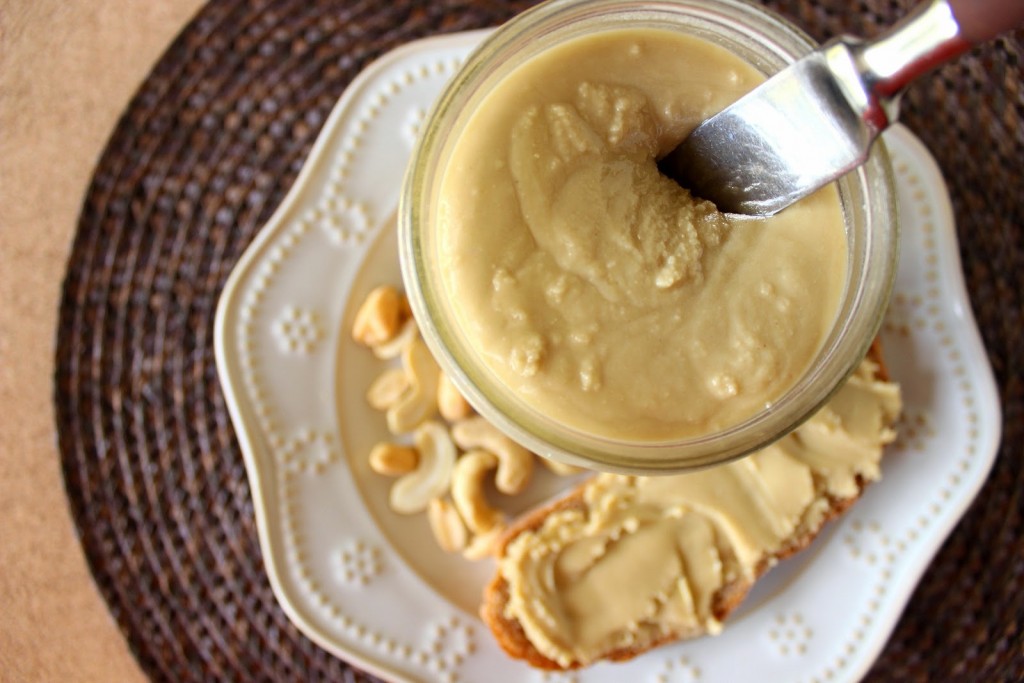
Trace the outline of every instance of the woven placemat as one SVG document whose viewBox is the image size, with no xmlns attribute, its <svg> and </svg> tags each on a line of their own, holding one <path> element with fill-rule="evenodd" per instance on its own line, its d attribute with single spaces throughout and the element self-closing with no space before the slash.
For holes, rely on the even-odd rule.
<svg viewBox="0 0 1024 683">
<path fill-rule="evenodd" d="M 402 43 L 427 35 L 499 24 L 531 3 L 481 1 L 412 2 L 215 0 L 200 12 L 161 60 L 126 110 L 101 159 L 87 195 L 70 259 L 59 323 L 56 369 L 57 428 L 68 496 L 82 544 L 99 587 L 143 669 L 156 681 L 373 680 L 326 653 L 300 634 L 276 604 L 263 569 L 247 478 L 217 378 L 212 345 L 215 305 L 230 270 L 292 184 L 323 122 L 347 84 L 369 61 Z M 1020 680 L 1024 675 L 1024 471 L 1024 194 L 1020 168 L 1024 153 L 1024 32 L 979 49 L 912 90 L 905 101 L 903 119 L 937 156 L 952 191 L 968 287 L 1000 387 L 1005 414 L 1004 442 L 991 479 L 927 572 L 869 680 Z M 870 36 L 905 11 L 909 1 L 779 0 L 769 3 L 821 38 L 846 31 Z"/>
</svg>

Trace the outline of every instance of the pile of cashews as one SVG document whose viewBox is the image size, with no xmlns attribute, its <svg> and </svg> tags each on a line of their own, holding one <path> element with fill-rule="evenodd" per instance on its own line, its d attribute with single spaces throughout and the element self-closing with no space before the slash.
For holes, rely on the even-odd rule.
<svg viewBox="0 0 1024 683">
<path fill-rule="evenodd" d="M 399 365 L 387 367 L 370 386 L 365 396 L 370 406 L 384 413 L 388 430 L 396 439 L 376 444 L 368 455 L 370 468 L 378 474 L 396 478 L 389 491 L 389 507 L 398 514 L 426 513 L 434 537 L 442 549 L 476 561 L 492 555 L 495 543 L 507 526 L 507 516 L 488 501 L 484 487 L 493 471 L 495 489 L 505 495 L 521 494 L 531 482 L 536 456 L 503 434 L 475 412 L 448 377 L 442 372 L 421 337 L 404 295 L 392 286 L 385 285 L 372 289 L 356 313 L 352 331 L 353 339 L 384 361 L 400 360 Z M 555 474 L 566 476 L 580 470 L 540 458 Z"/>
</svg>

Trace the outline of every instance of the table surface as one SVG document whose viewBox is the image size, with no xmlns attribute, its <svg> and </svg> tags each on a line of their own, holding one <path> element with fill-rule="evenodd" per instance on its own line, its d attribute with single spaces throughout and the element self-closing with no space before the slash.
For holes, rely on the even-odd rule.
<svg viewBox="0 0 1024 683">
<path fill-rule="evenodd" d="M 0 596 L 5 615 L 0 621 L 0 681 L 136 681 L 145 680 L 92 581 L 69 514 L 55 442 L 51 401 L 55 333 L 61 282 L 80 208 L 95 162 L 128 101 L 166 47 L 203 2 L 199 0 L 160 0 L 154 3 L 125 0 L 0 0 L 0 343 Z"/>
<path fill-rule="evenodd" d="M 86 188 L 98 157 L 127 103 L 165 48 L 201 5 L 200 0 L 166 0 L 144 3 L 127 0 L 0 0 L 0 302 L 0 530 L 0 596 L 6 611 L 0 623 L 0 681 L 140 680 L 144 678 L 95 588 L 74 531 L 61 476 L 61 461 L 56 449 L 52 399 L 57 308 L 69 249 Z M 975 307 L 981 301 L 998 373 L 1013 378 L 1018 363 L 1019 309 L 1017 225 L 976 223 L 982 235 L 968 247 L 969 281 L 976 284 Z M 977 559 L 962 535 L 945 553 L 952 556 L 944 573 L 925 581 L 922 601 L 933 600 L 951 585 L 941 578 L 950 572 L 970 602 L 1019 610 L 1012 581 L 996 590 L 972 592 L 971 581 L 995 585 L 988 571 L 971 571 Z M 1019 499 L 998 502 L 1021 487 L 1011 464 L 991 487 L 995 497 L 980 509 L 973 523 L 991 531 L 991 538 L 1019 547 Z M 1008 645 L 1019 630 L 1019 620 L 997 621 L 1012 626 L 1013 633 L 988 634 L 983 610 L 970 609 L 954 639 L 964 648 L 973 637 Z M 975 93 L 956 89 L 954 80 L 937 81 L 938 95 L 958 100 L 976 122 Z M 961 188 L 959 209 L 986 215 L 980 199 L 994 194 Z M 1020 405 L 1020 386 L 1011 381 L 1004 386 L 1011 417 Z M 1014 556 L 993 552 L 982 555 L 1006 565 Z M 1009 164 L 1006 149 L 1020 149 L 1011 145 L 988 154 Z M 889 653 L 895 661 L 908 661 L 906 649 Z M 993 530 L 993 510 L 1006 523 Z M 930 631 L 916 641 L 927 650 Z M 959 118 L 945 124 L 963 132 Z M 1000 312 L 1013 314 L 999 327 Z M 1018 88 L 1019 78 L 1007 78 L 1008 84 Z M 1017 51 L 1008 69 L 1017 69 Z M 1002 238 L 987 239 L 997 228 Z"/>
</svg>

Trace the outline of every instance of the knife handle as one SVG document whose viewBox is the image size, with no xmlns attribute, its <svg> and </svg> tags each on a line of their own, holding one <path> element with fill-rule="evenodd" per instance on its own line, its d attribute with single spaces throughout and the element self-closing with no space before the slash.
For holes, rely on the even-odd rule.
<svg viewBox="0 0 1024 683">
<path fill-rule="evenodd" d="M 971 43 L 961 35 L 961 31 L 948 0 L 931 0 L 919 4 L 910 13 L 873 40 L 861 44 L 854 49 L 854 56 L 863 79 L 872 96 L 881 99 L 885 107 L 895 109 L 899 95 L 914 80 L 970 49 Z M 1024 0 L 1007 0 L 1023 4 Z"/>
<path fill-rule="evenodd" d="M 880 132 L 897 120 L 901 94 L 911 82 L 965 52 L 976 42 L 983 41 L 1020 25 L 1024 18 L 1024 0 L 925 0 L 895 24 L 871 41 L 843 38 L 838 41 L 845 49 L 859 80 L 852 99 L 857 103 L 861 117 L 871 129 Z M 847 73 L 847 82 L 853 81 Z"/>
<path fill-rule="evenodd" d="M 950 7 L 960 28 L 960 35 L 970 43 L 984 42 L 1024 24 L 1024 0 L 949 0 Z"/>
<path fill-rule="evenodd" d="M 906 16 L 878 37 L 855 48 L 855 55 L 861 74 L 873 95 L 883 99 L 895 100 L 910 82 L 965 52 L 975 43 L 987 40 L 1018 26 L 1024 21 L 1024 0 L 927 0 L 918 5 Z"/>
</svg>

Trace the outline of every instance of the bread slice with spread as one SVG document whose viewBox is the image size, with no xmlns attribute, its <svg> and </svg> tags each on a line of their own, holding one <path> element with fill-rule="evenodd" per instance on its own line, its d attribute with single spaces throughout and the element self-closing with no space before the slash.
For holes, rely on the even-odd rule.
<svg viewBox="0 0 1024 683">
<path fill-rule="evenodd" d="M 878 346 L 824 408 L 790 435 L 740 461 L 700 471 L 665 477 L 633 477 L 600 473 L 559 500 L 519 519 L 499 541 L 496 574 L 485 591 L 481 614 L 505 652 L 542 669 L 574 669 L 602 660 L 627 660 L 666 642 L 717 633 L 759 577 L 780 560 L 807 546 L 827 522 L 844 512 L 878 476 L 882 450 L 895 436 L 893 427 L 901 408 L 899 388 L 888 381 Z"/>
</svg>

